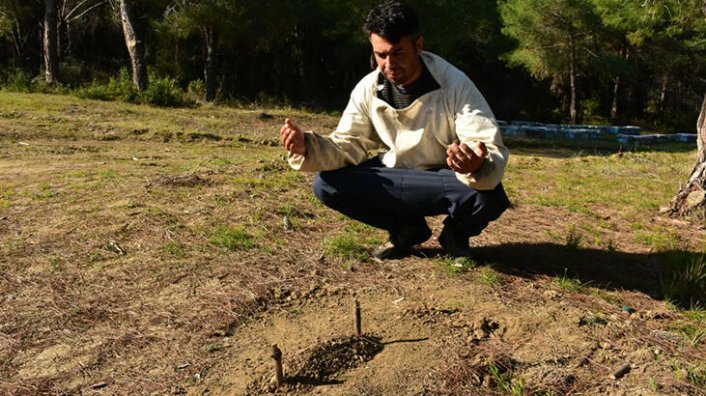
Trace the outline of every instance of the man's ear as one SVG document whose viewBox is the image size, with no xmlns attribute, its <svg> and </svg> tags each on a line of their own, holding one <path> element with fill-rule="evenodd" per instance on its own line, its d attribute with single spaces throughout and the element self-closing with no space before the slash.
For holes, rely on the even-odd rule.
<svg viewBox="0 0 706 396">
<path fill-rule="evenodd" d="M 424 37 L 420 35 L 417 39 L 415 45 L 415 49 L 418 55 L 420 55 L 423 50 L 424 46 Z"/>
</svg>

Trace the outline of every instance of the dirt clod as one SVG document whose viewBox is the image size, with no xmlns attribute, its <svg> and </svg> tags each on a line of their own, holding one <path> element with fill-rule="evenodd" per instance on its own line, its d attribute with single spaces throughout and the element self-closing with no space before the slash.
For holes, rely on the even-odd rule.
<svg viewBox="0 0 706 396">
<path fill-rule="evenodd" d="M 489 318 L 485 317 L 474 322 L 471 326 L 471 333 L 473 342 L 478 342 L 487 338 L 494 334 L 496 330 L 500 329 L 500 325 L 495 321 Z"/>
</svg>

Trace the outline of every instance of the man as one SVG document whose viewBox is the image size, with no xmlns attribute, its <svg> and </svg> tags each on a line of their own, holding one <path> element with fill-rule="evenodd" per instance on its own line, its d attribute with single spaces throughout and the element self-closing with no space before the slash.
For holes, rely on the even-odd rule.
<svg viewBox="0 0 706 396">
<path fill-rule="evenodd" d="M 510 205 L 501 183 L 509 152 L 503 144 L 494 115 L 483 97 L 467 76 L 437 55 L 423 51 L 424 39 L 420 34 L 417 16 L 409 7 L 398 2 L 386 2 L 371 10 L 364 24 L 378 68 L 363 78 L 352 91 L 349 102 L 335 131 L 327 136 L 303 130 L 291 119 L 287 119 L 281 129 L 281 142 L 289 153 L 289 162 L 292 169 L 320 172 L 314 180 L 314 193 L 324 204 L 354 219 L 389 232 L 389 241 L 372 253 L 379 259 L 400 258 L 409 254 L 414 246 L 427 240 L 432 235 L 424 216 L 447 214 L 443 229 L 438 238 L 440 245 L 450 256 L 470 256 L 469 237 L 477 235 Z"/>
</svg>

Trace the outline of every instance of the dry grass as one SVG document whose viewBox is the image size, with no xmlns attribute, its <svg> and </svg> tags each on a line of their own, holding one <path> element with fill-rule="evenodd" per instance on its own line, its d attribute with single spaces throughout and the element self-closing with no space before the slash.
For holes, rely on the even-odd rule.
<svg viewBox="0 0 706 396">
<path fill-rule="evenodd" d="M 670 152 L 650 156 L 632 152 L 624 156 L 573 157 L 570 149 L 558 148 L 552 157 L 532 148 L 516 150 L 506 183 L 517 208 L 474 243 L 491 246 L 483 252 L 502 265 L 450 274 L 423 255 L 439 255 L 438 246 L 429 241 L 421 256 L 388 266 L 365 262 L 364 250 L 385 236 L 336 215 L 316 202 L 309 190 L 311 176 L 288 170 L 276 145 L 278 124 L 284 116 L 294 112 L 302 124 L 321 130 L 331 129 L 337 119 L 290 110 L 234 109 L 215 107 L 169 110 L 115 103 L 95 102 L 56 96 L 0 93 L 0 305 L 0 394 L 22 395 L 106 392 L 112 394 L 179 394 L 215 382 L 223 375 L 222 365 L 234 356 L 243 324 L 266 320 L 297 295 L 324 285 L 351 290 L 363 287 L 387 289 L 399 279 L 396 289 L 411 290 L 431 284 L 441 289 L 483 282 L 480 290 L 496 289 L 513 304 L 527 304 L 525 277 L 538 284 L 552 285 L 552 278 L 535 277 L 536 272 L 559 276 L 586 254 L 623 255 L 649 261 L 648 253 L 677 249 L 693 256 L 702 249 L 701 235 L 685 224 L 654 220 L 654 207 L 668 198 L 666 186 L 647 193 L 644 179 L 631 180 L 646 203 L 634 205 L 638 198 L 626 197 L 620 207 L 611 207 L 607 190 L 590 198 L 568 194 L 568 174 L 577 171 L 582 191 L 606 181 L 578 168 L 589 166 L 629 177 L 649 167 L 659 174 L 673 174 L 674 162 L 686 170 L 692 153 Z M 704 355 L 704 342 L 694 342 L 687 349 L 670 348 L 669 355 L 679 364 L 673 382 L 684 389 L 704 378 L 697 363 Z M 451 389 L 471 389 L 466 377 L 476 370 L 451 361 L 449 369 L 433 380 Z M 511 253 L 513 243 L 527 250 L 531 244 L 546 243 L 557 257 L 551 264 Z M 703 323 L 702 316 L 685 316 L 671 308 L 682 329 Z M 609 305 L 605 300 L 580 292 L 570 304 Z M 621 292 L 619 285 L 607 288 L 621 301 L 648 290 L 633 287 Z M 586 283 L 585 271 L 577 270 L 577 282 L 600 289 L 603 283 Z M 569 250 L 565 243 L 580 231 L 582 243 Z M 646 309 L 661 302 L 642 296 Z M 323 242 L 343 238 L 345 243 L 329 247 Z M 291 220 L 293 231 L 282 226 L 285 214 Z M 392 389 L 390 384 L 381 384 L 375 389 Z M 607 339 L 608 334 L 592 334 Z"/>
</svg>

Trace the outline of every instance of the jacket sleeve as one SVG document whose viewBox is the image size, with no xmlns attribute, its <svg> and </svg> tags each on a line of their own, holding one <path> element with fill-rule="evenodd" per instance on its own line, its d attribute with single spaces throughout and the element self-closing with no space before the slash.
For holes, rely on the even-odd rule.
<svg viewBox="0 0 706 396">
<path fill-rule="evenodd" d="M 459 89 L 454 95 L 455 102 L 453 106 L 455 110 L 455 127 L 458 140 L 471 146 L 474 141 L 482 142 L 486 145 L 488 153 L 481 168 L 474 172 L 467 174 L 456 173 L 457 179 L 472 188 L 479 190 L 490 190 L 495 188 L 502 179 L 509 155 L 509 150 L 504 146 L 499 127 L 491 110 L 483 96 L 470 80 L 465 79 L 464 83 L 458 84 Z"/>
<path fill-rule="evenodd" d="M 293 169 L 311 172 L 337 169 L 347 166 L 359 164 L 372 156 L 372 152 L 382 149 L 383 145 L 373 128 L 364 103 L 363 90 L 360 85 L 354 91 L 335 131 L 327 136 L 321 135 L 312 131 L 305 132 L 306 156 L 295 154 L 289 154 L 288 162 Z"/>
</svg>

